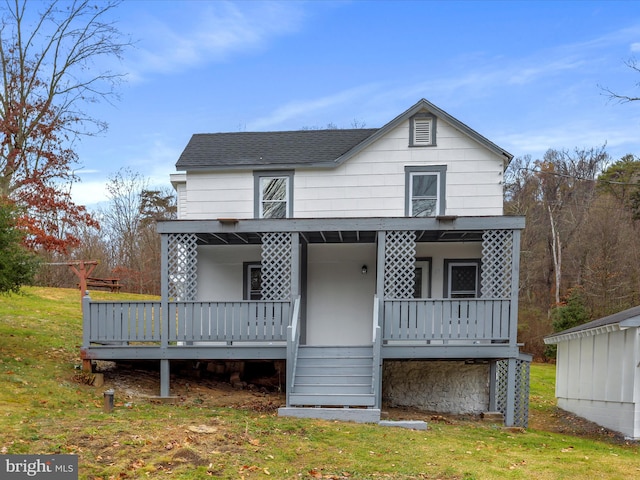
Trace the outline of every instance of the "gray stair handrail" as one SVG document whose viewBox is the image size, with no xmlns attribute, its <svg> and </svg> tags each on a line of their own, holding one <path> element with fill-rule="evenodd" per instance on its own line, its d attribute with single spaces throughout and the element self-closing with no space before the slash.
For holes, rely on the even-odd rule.
<svg viewBox="0 0 640 480">
<path fill-rule="evenodd" d="M 287 329 L 287 378 L 290 383 L 287 387 L 287 404 L 289 404 L 289 395 L 294 388 L 296 367 L 300 340 L 300 296 L 297 296 L 294 301 L 291 322 Z"/>
<path fill-rule="evenodd" d="M 372 341 L 373 347 L 372 378 L 372 392 L 375 398 L 376 408 L 380 408 L 381 392 L 381 359 L 382 337 L 381 328 L 379 324 L 379 315 L 381 304 L 377 295 L 374 295 L 373 318 Z"/>
</svg>

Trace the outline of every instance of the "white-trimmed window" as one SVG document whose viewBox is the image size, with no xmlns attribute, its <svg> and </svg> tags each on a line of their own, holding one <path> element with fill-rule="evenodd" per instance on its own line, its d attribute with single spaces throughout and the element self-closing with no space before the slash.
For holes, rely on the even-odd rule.
<svg viewBox="0 0 640 480">
<path fill-rule="evenodd" d="M 445 260 L 445 298 L 475 298 L 479 296 L 480 261 L 475 259 L 467 260 Z"/>
<path fill-rule="evenodd" d="M 255 209 L 257 218 L 288 218 L 292 216 L 292 210 L 293 172 L 257 172 L 254 174 L 255 182 Z"/>
<path fill-rule="evenodd" d="M 445 197 L 445 178 L 446 166 L 434 166 L 432 167 L 406 167 L 406 202 L 405 215 L 413 217 L 432 217 L 440 215 L 444 215 L 445 209 L 444 201 Z"/>
<path fill-rule="evenodd" d="M 410 118 L 410 146 L 418 147 L 423 146 L 436 146 L 436 117 L 427 113 L 419 113 Z"/>
</svg>

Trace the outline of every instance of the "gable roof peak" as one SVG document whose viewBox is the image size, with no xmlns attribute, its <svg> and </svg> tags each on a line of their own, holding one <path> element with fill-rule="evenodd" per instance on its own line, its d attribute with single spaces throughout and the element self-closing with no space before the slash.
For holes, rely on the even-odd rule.
<svg viewBox="0 0 640 480">
<path fill-rule="evenodd" d="M 392 130 L 418 113 L 425 111 L 444 121 L 463 134 L 469 137 L 502 158 L 505 169 L 513 156 L 512 155 L 432 103 L 423 98 L 382 127 L 370 129 L 314 129 L 289 131 L 213 133 L 202 133 L 193 135 L 176 163 L 177 170 L 237 168 L 283 168 L 308 167 L 332 167 L 340 164 L 357 154 Z"/>
</svg>

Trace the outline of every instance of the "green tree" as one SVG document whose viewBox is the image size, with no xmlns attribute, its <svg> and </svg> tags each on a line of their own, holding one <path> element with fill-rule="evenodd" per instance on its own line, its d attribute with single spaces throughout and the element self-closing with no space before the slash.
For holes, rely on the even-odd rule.
<svg viewBox="0 0 640 480">
<path fill-rule="evenodd" d="M 570 289 L 568 296 L 562 304 L 556 306 L 552 311 L 552 323 L 554 332 L 560 332 L 573 327 L 586 323 L 591 319 L 587 308 L 581 286 Z M 545 358 L 556 358 L 557 352 L 557 345 L 547 345 L 544 354 Z"/>
<path fill-rule="evenodd" d="M 634 220 L 640 219 L 640 158 L 628 153 L 619 160 L 608 167 L 598 178 L 598 190 L 603 193 L 608 193 L 621 203 L 632 215 Z"/>
<path fill-rule="evenodd" d="M 22 286 L 32 281 L 37 269 L 37 260 L 34 254 L 31 253 L 22 245 L 25 235 L 24 231 L 19 228 L 17 221 L 16 209 L 9 203 L 0 201 L 0 293 L 19 292 Z"/>
<path fill-rule="evenodd" d="M 552 312 L 552 322 L 555 333 L 586 323 L 590 320 L 590 315 L 584 301 L 583 293 L 581 287 L 576 287 L 571 289 L 564 303 L 554 308 Z"/>
</svg>

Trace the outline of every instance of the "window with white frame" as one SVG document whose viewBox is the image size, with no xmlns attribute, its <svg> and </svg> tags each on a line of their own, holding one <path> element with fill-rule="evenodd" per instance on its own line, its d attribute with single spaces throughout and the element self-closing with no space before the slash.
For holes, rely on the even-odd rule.
<svg viewBox="0 0 640 480">
<path fill-rule="evenodd" d="M 292 216 L 292 194 L 293 172 L 255 172 L 255 203 L 256 217 L 261 218 L 288 218 Z"/>
<path fill-rule="evenodd" d="M 445 298 L 475 298 L 479 296 L 480 261 L 475 259 L 468 260 L 445 260 Z"/>
<path fill-rule="evenodd" d="M 446 166 L 434 166 L 432 167 L 406 167 L 406 210 L 405 215 L 413 217 L 431 217 L 445 214 L 445 204 L 444 206 L 445 178 Z"/>
</svg>

